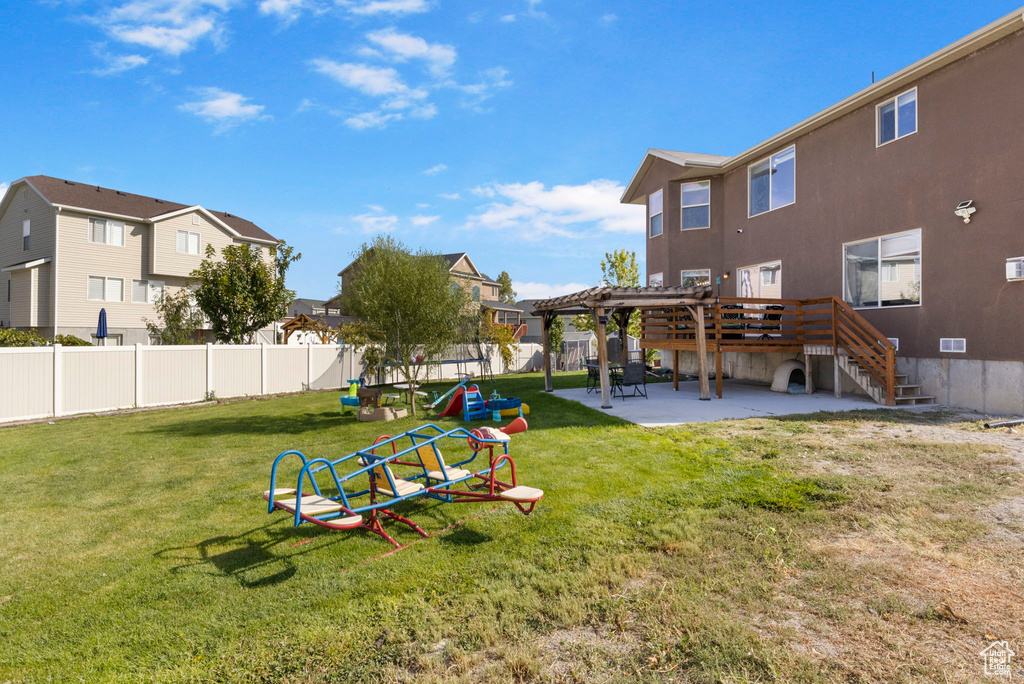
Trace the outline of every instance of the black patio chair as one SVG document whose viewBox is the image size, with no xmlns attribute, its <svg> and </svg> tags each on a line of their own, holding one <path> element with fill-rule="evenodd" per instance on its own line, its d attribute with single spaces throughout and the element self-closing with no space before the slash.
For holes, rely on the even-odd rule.
<svg viewBox="0 0 1024 684">
<path fill-rule="evenodd" d="M 722 336 L 723 339 L 743 339 L 744 333 L 724 332 L 726 330 L 745 330 L 746 324 L 742 322 L 745 318 L 744 313 L 724 313 L 725 310 L 742 310 L 744 307 L 738 304 L 725 304 L 720 307 L 724 311 L 721 315 L 722 320 L 739 321 L 739 322 L 722 323 L 722 327 L 723 331 Z"/>
<path fill-rule="evenodd" d="M 781 321 L 782 317 L 782 313 L 765 313 L 762 317 L 762 321 Z M 781 330 L 781 324 L 766 324 L 762 323 L 756 327 L 762 331 L 772 330 L 776 331 Z M 766 311 L 780 312 L 785 310 L 785 306 L 781 305 L 767 305 L 765 308 Z M 769 340 L 773 339 L 771 334 L 767 332 L 762 332 L 758 339 L 761 340 Z"/>
<path fill-rule="evenodd" d="M 598 363 L 598 359 L 594 357 L 587 357 L 583 360 L 588 374 L 587 377 L 587 383 L 586 387 L 587 393 L 597 390 L 600 386 L 600 377 Z"/>
<path fill-rule="evenodd" d="M 646 367 L 644 363 L 636 362 L 628 362 L 625 366 L 620 374 L 616 374 L 613 380 L 613 396 L 616 389 L 623 400 L 626 398 L 625 389 L 632 388 L 633 392 L 631 396 L 642 396 L 647 399 L 646 382 Z"/>
</svg>

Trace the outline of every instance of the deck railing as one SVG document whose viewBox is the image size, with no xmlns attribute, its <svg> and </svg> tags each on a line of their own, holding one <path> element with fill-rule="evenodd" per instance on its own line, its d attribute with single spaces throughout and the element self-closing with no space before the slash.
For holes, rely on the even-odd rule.
<svg viewBox="0 0 1024 684">
<path fill-rule="evenodd" d="M 844 352 L 885 389 L 886 404 L 894 405 L 895 387 L 895 345 L 847 303 L 836 297 L 808 299 L 766 299 L 722 297 L 708 302 L 703 306 L 703 319 L 707 348 L 711 352 L 762 352 L 839 354 Z M 698 350 L 695 315 L 697 307 L 670 307 L 642 310 L 640 347 L 645 348 L 691 351 Z"/>
</svg>

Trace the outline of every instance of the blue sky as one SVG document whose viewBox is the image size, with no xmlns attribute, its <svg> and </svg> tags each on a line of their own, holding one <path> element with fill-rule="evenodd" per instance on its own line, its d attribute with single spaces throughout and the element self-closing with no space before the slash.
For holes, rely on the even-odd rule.
<svg viewBox="0 0 1024 684">
<path fill-rule="evenodd" d="M 1013 10 L 1014 6 L 985 0 L 957 3 L 913 1 L 844 3 L 563 0 L 456 1 L 452 0 L 31 0 L 0 4 L 3 45 L 0 182 L 42 173 L 236 213 L 260 225 L 304 253 L 289 281 L 301 297 L 329 297 L 336 291 L 337 274 L 361 243 L 386 230 L 411 246 L 442 252 L 465 251 L 490 276 L 507 269 L 523 296 L 544 296 L 596 284 L 602 253 L 620 247 L 644 252 L 643 210 L 617 201 L 648 146 L 718 154 L 737 153 L 869 84 L 872 70 L 881 78 Z"/>
</svg>

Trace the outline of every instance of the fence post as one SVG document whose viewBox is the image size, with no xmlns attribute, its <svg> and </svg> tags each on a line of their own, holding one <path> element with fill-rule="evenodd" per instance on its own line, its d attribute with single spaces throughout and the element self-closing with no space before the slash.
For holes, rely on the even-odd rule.
<svg viewBox="0 0 1024 684">
<path fill-rule="evenodd" d="M 208 399 L 214 392 L 213 352 L 213 343 L 206 343 L 206 398 Z"/>
<path fill-rule="evenodd" d="M 54 344 L 52 348 L 53 352 L 53 417 L 58 417 L 62 414 L 63 386 L 63 369 L 62 348 L 62 344 Z"/>
<path fill-rule="evenodd" d="M 261 341 L 260 345 L 261 357 L 260 367 L 261 373 L 261 378 L 260 395 L 267 395 L 267 347 L 265 343 Z"/>
<path fill-rule="evenodd" d="M 135 407 L 142 407 L 142 347 L 141 343 L 135 343 L 134 357 L 135 375 Z"/>
<path fill-rule="evenodd" d="M 313 348 L 312 344 L 307 344 L 307 377 L 306 390 L 312 390 L 313 374 Z"/>
</svg>

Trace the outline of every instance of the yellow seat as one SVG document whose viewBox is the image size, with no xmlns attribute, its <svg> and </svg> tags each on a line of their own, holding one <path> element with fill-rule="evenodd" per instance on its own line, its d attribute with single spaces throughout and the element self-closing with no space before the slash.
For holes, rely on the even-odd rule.
<svg viewBox="0 0 1024 684">
<path fill-rule="evenodd" d="M 434 480 L 442 481 L 455 480 L 461 479 L 472 475 L 471 471 L 457 468 L 446 468 L 445 471 L 449 477 L 445 478 L 445 473 L 439 470 L 432 470 L 427 473 L 428 477 Z"/>
<path fill-rule="evenodd" d="M 318 496 L 303 496 L 301 499 L 301 505 L 299 511 L 302 515 L 314 516 L 341 511 L 345 506 L 340 502 Z M 274 501 L 275 503 L 293 512 L 295 511 L 297 503 L 295 498 Z"/>
<path fill-rule="evenodd" d="M 423 490 L 424 486 L 421 484 L 395 478 L 394 480 L 397 493 L 393 492 L 390 488 L 390 482 L 385 478 L 381 478 L 377 484 L 377 491 L 388 496 L 396 497 L 405 496 Z"/>
<path fill-rule="evenodd" d="M 297 490 L 292 488 L 276 488 L 272 491 L 274 492 L 266 491 L 262 494 L 266 498 L 274 498 L 278 496 L 293 495 L 297 493 Z"/>
<path fill-rule="evenodd" d="M 364 518 L 360 515 L 354 515 L 350 516 L 345 516 L 322 521 L 323 523 L 332 527 L 347 529 L 358 527 L 362 524 Z"/>
<path fill-rule="evenodd" d="M 513 501 L 526 502 L 539 500 L 544 494 L 542 490 L 535 488 L 520 485 L 504 491 L 500 493 L 501 498 Z"/>
</svg>

